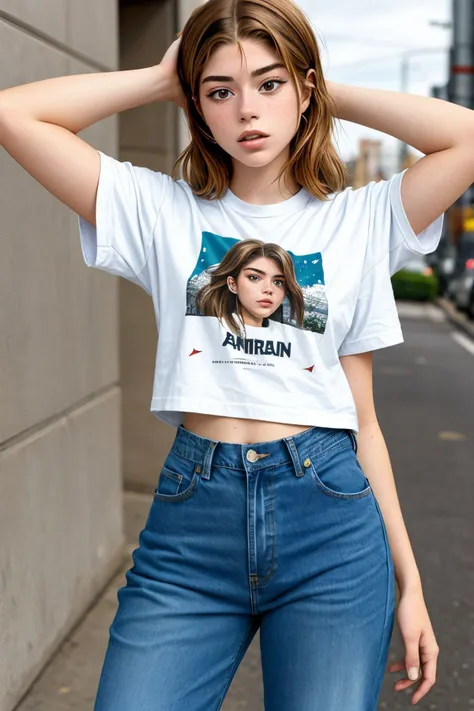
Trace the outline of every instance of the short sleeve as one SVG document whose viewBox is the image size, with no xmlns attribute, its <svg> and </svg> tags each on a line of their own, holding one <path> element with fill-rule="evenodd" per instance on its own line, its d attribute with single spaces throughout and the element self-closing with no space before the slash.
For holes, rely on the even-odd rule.
<svg viewBox="0 0 474 711">
<path fill-rule="evenodd" d="M 415 255 L 425 255 L 435 251 L 441 238 L 444 214 L 440 216 L 418 235 L 412 229 L 404 208 L 401 195 L 401 184 L 406 171 L 396 174 L 389 180 L 370 183 L 360 190 L 365 193 L 370 222 L 366 260 L 366 271 L 384 259 L 385 255 L 389 253 L 389 270 L 391 276 L 403 267 Z"/>
<path fill-rule="evenodd" d="M 375 350 L 398 344 L 404 341 L 390 277 L 390 260 L 388 252 L 384 259 L 367 272 L 360 285 L 357 301 L 351 326 L 338 351 L 339 356 L 356 354 Z"/>
<path fill-rule="evenodd" d="M 128 162 L 121 162 L 99 151 L 100 157 L 100 174 L 97 192 L 96 209 L 96 223 L 95 227 L 79 215 L 79 231 L 82 252 L 85 264 L 125 278 L 139 285 L 151 294 L 151 289 L 147 263 L 152 248 L 155 225 L 169 185 L 170 177 L 143 167 L 137 167 Z"/>
</svg>

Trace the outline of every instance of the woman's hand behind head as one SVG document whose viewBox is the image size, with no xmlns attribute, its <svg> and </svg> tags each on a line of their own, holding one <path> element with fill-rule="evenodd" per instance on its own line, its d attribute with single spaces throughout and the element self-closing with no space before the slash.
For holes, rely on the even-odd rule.
<svg viewBox="0 0 474 711">
<path fill-rule="evenodd" d="M 172 101 L 180 107 L 184 109 L 186 106 L 186 99 L 179 80 L 177 69 L 177 61 L 180 43 L 181 41 L 181 32 L 180 32 L 177 39 L 172 43 L 161 60 L 160 65 L 169 83 L 168 100 Z"/>
</svg>

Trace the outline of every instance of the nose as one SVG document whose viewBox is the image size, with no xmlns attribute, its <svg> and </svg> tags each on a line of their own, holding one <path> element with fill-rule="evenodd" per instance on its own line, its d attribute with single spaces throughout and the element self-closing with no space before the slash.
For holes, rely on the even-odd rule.
<svg viewBox="0 0 474 711">
<path fill-rule="evenodd" d="M 254 105 L 255 101 L 255 97 L 252 98 L 252 93 L 255 94 L 250 90 L 243 90 L 241 96 L 241 100 L 239 108 L 239 117 L 241 122 L 248 122 L 254 119 L 259 119 L 258 113 Z"/>
</svg>

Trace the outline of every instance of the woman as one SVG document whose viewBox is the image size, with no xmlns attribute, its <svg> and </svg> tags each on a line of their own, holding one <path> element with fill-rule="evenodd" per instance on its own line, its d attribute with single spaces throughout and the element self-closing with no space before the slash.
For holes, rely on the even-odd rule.
<svg viewBox="0 0 474 711">
<path fill-rule="evenodd" d="M 164 465 L 126 586 L 121 588 L 96 701 L 96 711 L 206 710 L 220 708 L 230 682 L 255 632 L 259 629 L 266 711 L 373 711 L 377 706 L 395 614 L 395 577 L 399 590 L 397 619 L 406 649 L 405 657 L 388 668 L 405 674 L 394 686 L 401 691 L 416 683 L 412 704 L 424 697 L 435 681 L 438 648 L 424 600 L 420 577 L 402 517 L 385 442 L 376 417 L 372 389 L 372 350 L 403 342 L 389 277 L 413 252 L 428 253 L 438 245 L 443 213 L 474 181 L 474 120 L 470 110 L 433 99 L 338 85 L 324 81 L 316 41 L 306 17 L 291 0 L 207 0 L 193 14 L 158 66 L 131 71 L 61 77 L 0 92 L 0 137 L 2 145 L 31 175 L 78 214 L 85 263 L 134 281 L 152 295 L 160 332 L 152 404 L 154 414 L 178 429 Z M 206 268 L 221 263 L 228 251 L 243 238 L 276 244 L 290 254 L 306 310 L 302 329 L 285 314 L 277 338 L 262 336 L 265 316 L 281 296 L 279 279 L 288 275 L 263 253 L 251 262 L 260 284 L 242 312 L 249 338 L 239 340 L 219 319 L 188 308 L 189 293 L 199 291 Z M 76 133 L 107 116 L 148 102 L 171 100 L 186 109 L 192 141 L 180 159 L 182 179 L 114 160 L 83 142 Z M 332 144 L 333 117 L 350 120 L 397 137 L 427 154 L 406 172 L 358 190 L 344 189 L 344 168 Z M 234 276 L 227 286 L 240 292 L 241 284 Z"/>
<path fill-rule="evenodd" d="M 212 269 L 208 283 L 201 287 L 195 298 L 197 306 L 204 315 L 217 317 L 220 321 L 223 317 L 231 331 L 237 335 L 246 332 L 246 323 L 257 327 L 268 326 L 269 319 L 282 322 L 283 318 L 283 303 L 286 298 L 289 308 L 289 317 L 297 320 L 298 325 L 303 326 L 304 310 L 304 299 L 302 290 L 297 281 L 291 256 L 278 245 L 257 240 L 244 240 L 238 242 L 227 251 L 221 263 Z M 274 298 L 261 299 L 261 286 L 262 276 L 267 274 L 274 285 Z"/>
</svg>

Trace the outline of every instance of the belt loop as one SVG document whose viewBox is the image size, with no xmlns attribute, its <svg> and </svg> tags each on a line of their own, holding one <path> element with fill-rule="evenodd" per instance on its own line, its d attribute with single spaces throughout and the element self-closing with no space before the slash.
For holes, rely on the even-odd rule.
<svg viewBox="0 0 474 711">
<path fill-rule="evenodd" d="M 201 474 L 202 478 L 209 480 L 211 476 L 211 472 L 212 460 L 215 449 L 218 443 L 217 441 L 211 441 L 206 452 L 203 463 L 203 470 Z"/>
<path fill-rule="evenodd" d="M 304 471 L 302 470 L 297 449 L 294 443 L 293 437 L 289 436 L 291 437 L 283 438 L 283 440 L 287 446 L 292 460 L 295 468 L 296 476 L 300 477 L 304 476 Z"/>
<path fill-rule="evenodd" d="M 356 437 L 353 431 L 349 429 L 345 431 L 347 431 L 351 440 L 354 452 L 357 454 L 358 446 Z"/>
</svg>

